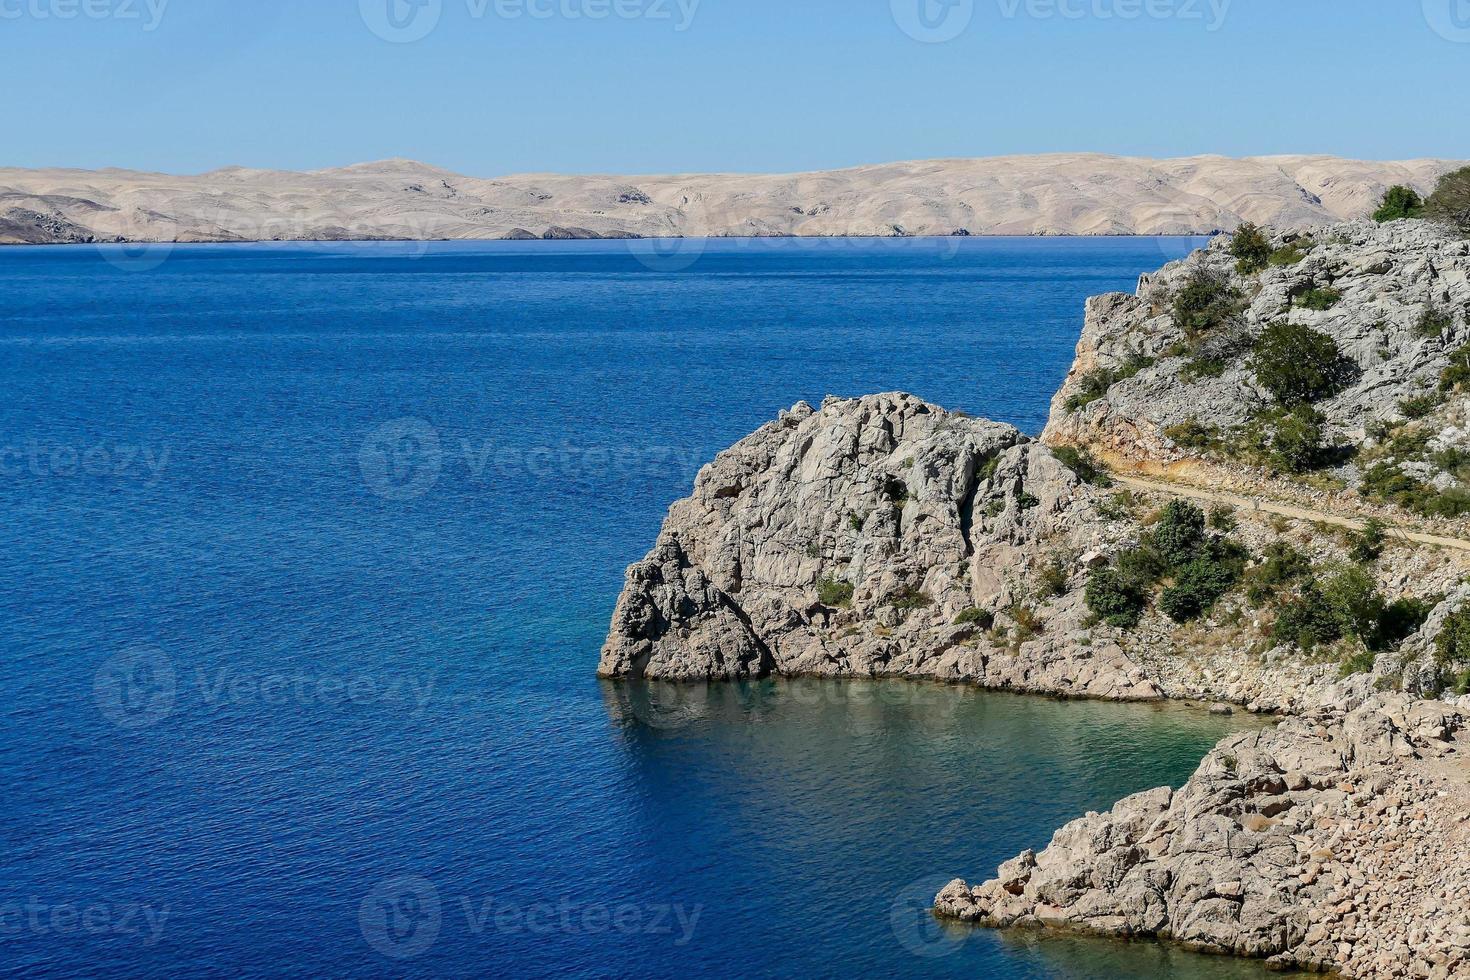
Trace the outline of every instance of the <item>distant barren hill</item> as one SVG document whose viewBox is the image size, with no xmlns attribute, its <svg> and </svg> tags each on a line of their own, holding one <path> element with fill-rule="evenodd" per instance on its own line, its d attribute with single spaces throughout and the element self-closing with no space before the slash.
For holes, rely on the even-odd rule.
<svg viewBox="0 0 1470 980">
<path fill-rule="evenodd" d="M 0 169 L 0 244 L 70 242 L 654 237 L 1200 234 L 1233 229 L 1244 220 L 1299 229 L 1366 214 L 1389 185 L 1408 184 L 1426 193 L 1457 161 L 1366 162 L 1322 156 L 1231 158 L 1212 156 L 1157 160 L 1088 153 L 909 162 L 794 175 L 570 176 L 531 174 L 491 179 L 468 177 L 413 161 L 395 160 L 303 173 L 229 168 L 191 177 L 108 169 L 99 171 Z"/>
</svg>

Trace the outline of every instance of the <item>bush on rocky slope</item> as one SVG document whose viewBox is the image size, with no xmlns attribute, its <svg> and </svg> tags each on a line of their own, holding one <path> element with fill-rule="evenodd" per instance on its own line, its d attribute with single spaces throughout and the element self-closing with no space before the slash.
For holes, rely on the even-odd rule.
<svg viewBox="0 0 1470 980">
<path fill-rule="evenodd" d="M 1336 342 L 1329 336 L 1304 325 L 1279 320 L 1268 326 L 1256 343 L 1251 364 L 1257 380 L 1278 404 L 1288 408 L 1312 403 L 1335 394 L 1345 386 L 1350 377 L 1349 366 Z"/>
<path fill-rule="evenodd" d="M 1373 219 L 1380 223 L 1400 219 L 1417 218 L 1422 216 L 1424 211 L 1424 201 L 1417 192 L 1407 186 L 1397 185 L 1387 191 L 1381 205 L 1373 215 Z"/>
<path fill-rule="evenodd" d="M 1470 166 L 1442 177 L 1433 193 L 1425 204 L 1424 215 L 1430 220 L 1453 229 L 1461 234 L 1470 235 Z"/>
</svg>

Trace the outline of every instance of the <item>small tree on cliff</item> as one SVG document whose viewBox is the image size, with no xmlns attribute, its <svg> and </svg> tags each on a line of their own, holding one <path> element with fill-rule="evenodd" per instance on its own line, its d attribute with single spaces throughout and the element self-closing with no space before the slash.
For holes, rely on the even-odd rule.
<svg viewBox="0 0 1470 980">
<path fill-rule="evenodd" d="M 1238 260 L 1237 269 L 1243 274 L 1252 274 L 1265 268 L 1272 253 L 1272 248 L 1269 241 L 1258 226 L 1250 222 L 1245 222 L 1237 229 L 1230 243 L 1230 254 Z"/>
<path fill-rule="evenodd" d="M 1379 208 L 1373 215 L 1373 219 L 1380 223 L 1400 219 L 1423 217 L 1424 209 L 1424 202 L 1420 195 L 1411 188 L 1401 185 L 1396 185 L 1388 190 Z"/>
<path fill-rule="evenodd" d="M 1441 177 L 1436 189 L 1425 204 L 1425 216 L 1431 220 L 1450 227 L 1466 235 L 1470 235 L 1470 166 Z"/>
</svg>

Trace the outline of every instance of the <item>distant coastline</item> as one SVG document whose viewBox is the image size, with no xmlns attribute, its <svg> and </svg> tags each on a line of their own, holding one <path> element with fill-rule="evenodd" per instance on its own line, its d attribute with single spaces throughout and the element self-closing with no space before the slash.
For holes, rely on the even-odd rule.
<svg viewBox="0 0 1470 980">
<path fill-rule="evenodd" d="M 1203 236 L 1232 231 L 1243 222 L 1307 229 L 1365 215 L 1394 183 L 1426 191 L 1458 161 L 1429 159 L 1394 162 L 1357 161 L 1327 156 L 1228 157 L 1204 156 L 1162 160 L 1092 154 L 1045 155 L 906 162 L 805 174 L 755 175 L 588 176 L 531 174 L 479 179 L 404 159 L 302 173 L 229 168 L 189 177 L 119 170 L 0 169 L 0 244 L 182 243 L 656 239 Z"/>
</svg>

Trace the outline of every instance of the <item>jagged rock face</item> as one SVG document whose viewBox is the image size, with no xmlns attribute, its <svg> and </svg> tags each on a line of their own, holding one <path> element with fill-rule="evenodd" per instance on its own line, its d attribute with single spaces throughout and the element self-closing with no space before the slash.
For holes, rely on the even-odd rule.
<svg viewBox="0 0 1470 980">
<path fill-rule="evenodd" d="M 603 676 L 675 679 L 732 678 L 778 674 L 930 677 L 1070 695 L 1133 699 L 1156 698 L 1159 692 L 1113 643 L 1090 644 L 1077 628 L 1085 614 L 1080 593 L 1089 554 L 1108 547 L 1124 532 L 1097 518 L 1093 491 L 1043 447 L 1010 426 L 946 412 L 911 396 L 890 393 L 854 400 L 827 399 L 819 412 L 803 402 L 720 455 L 699 474 L 693 496 L 674 505 L 650 556 L 630 568 L 598 670 Z M 1037 606 L 1041 635 L 1009 648 L 995 647 L 977 624 L 954 621 L 972 607 L 1004 618 L 1033 593 L 1036 571 L 1052 550 L 1064 555 L 1074 583 L 1068 594 Z"/>
<path fill-rule="evenodd" d="M 1340 970 L 1346 976 L 1463 976 L 1470 968 L 1470 921 L 1464 909 L 1470 874 L 1457 847 L 1466 840 L 1466 765 L 1461 757 L 1470 698 L 1451 705 L 1385 694 L 1355 708 L 1288 720 L 1274 730 L 1232 736 L 1215 748 L 1182 790 L 1161 788 L 1126 798 L 1105 814 L 1092 813 L 1062 828 L 1040 854 L 1029 851 L 1002 865 L 997 878 L 973 889 L 960 879 L 948 884 L 935 901 L 938 914 L 994 926 L 1039 925 L 1111 935 L 1168 938 L 1208 950 L 1275 959 L 1278 965 Z"/>
<path fill-rule="evenodd" d="M 1470 338 L 1470 243 L 1422 221 L 1398 221 L 1383 225 L 1358 220 L 1316 232 L 1305 258 L 1293 265 L 1273 266 L 1256 275 L 1240 276 L 1223 237 L 1188 259 L 1141 278 L 1136 295 L 1111 294 L 1091 299 L 1073 368 L 1054 400 L 1043 442 L 1088 446 L 1115 464 L 1157 471 L 1187 465 L 1201 455 L 1168 437 L 1168 428 L 1192 421 L 1220 431 L 1241 425 L 1270 401 L 1250 369 L 1247 348 L 1268 324 L 1284 320 L 1304 324 L 1333 338 L 1355 368 L 1347 389 L 1315 406 L 1326 416 L 1328 433 L 1357 446 L 1373 446 L 1367 431 L 1375 422 L 1403 421 L 1402 401 L 1436 391 L 1451 354 Z M 1250 304 L 1230 334 L 1211 340 L 1228 365 L 1220 376 L 1191 378 L 1185 370 L 1191 356 L 1172 352 L 1186 338 L 1169 311 L 1172 298 L 1199 266 L 1232 278 Z M 1466 399 L 1457 396 L 1438 408 L 1424 424 L 1437 434 L 1432 448 L 1470 447 L 1465 421 Z M 1135 375 L 1112 384 L 1104 396 L 1082 407 L 1071 404 L 1088 376 L 1101 369 L 1118 370 L 1139 354 L 1154 362 Z M 1343 297 L 1328 310 L 1309 309 L 1293 300 L 1313 288 L 1337 290 Z M 1425 336 L 1419 322 L 1431 303 L 1451 318 L 1445 329 Z M 1226 464 L 1208 472 L 1222 481 L 1240 483 L 1240 467 Z"/>
</svg>

